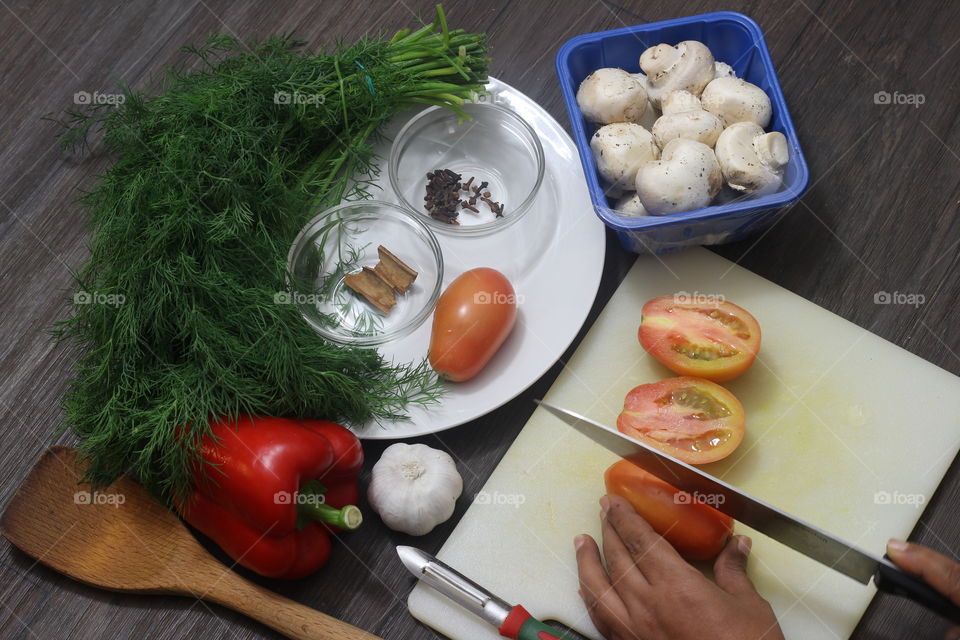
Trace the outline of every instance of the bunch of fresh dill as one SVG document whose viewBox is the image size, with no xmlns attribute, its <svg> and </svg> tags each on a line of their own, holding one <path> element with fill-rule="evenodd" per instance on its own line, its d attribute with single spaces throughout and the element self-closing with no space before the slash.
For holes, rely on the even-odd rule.
<svg viewBox="0 0 960 640">
<path fill-rule="evenodd" d="M 118 160 L 79 201 L 89 214 L 93 230 L 89 260 L 77 274 L 78 293 L 72 314 L 59 328 L 59 335 L 78 341 L 84 349 L 65 400 L 66 422 L 83 440 L 81 447 L 90 462 L 88 480 L 104 484 L 131 471 L 158 497 L 170 501 L 187 491 L 198 445 L 211 416 L 247 414 L 315 417 L 359 423 L 375 418 L 400 418 L 408 405 L 433 401 L 439 392 L 430 367 L 389 363 L 375 350 L 336 345 L 320 339 L 278 292 L 285 291 L 285 257 L 296 232 L 323 206 L 366 195 L 363 177 L 376 170 L 368 139 L 385 120 L 412 103 L 440 104 L 454 109 L 484 87 L 487 62 L 484 36 L 448 29 L 440 6 L 435 21 L 414 32 L 403 30 L 390 40 L 367 39 L 322 53 L 304 54 L 290 37 L 274 37 L 250 48 L 228 36 L 214 36 L 204 46 L 184 49 L 202 60 L 199 70 L 169 70 L 161 93 L 152 97 L 128 90 L 121 106 L 68 112 L 62 140 L 70 146 L 83 140 L 92 126 L 102 129 L 104 143 Z"/>
</svg>

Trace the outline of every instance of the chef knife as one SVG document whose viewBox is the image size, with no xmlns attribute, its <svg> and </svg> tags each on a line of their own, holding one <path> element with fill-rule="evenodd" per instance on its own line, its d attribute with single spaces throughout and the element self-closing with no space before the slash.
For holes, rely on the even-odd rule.
<svg viewBox="0 0 960 640">
<path fill-rule="evenodd" d="M 813 525 L 803 521 L 714 477 L 618 431 L 577 413 L 540 401 L 535 401 L 542 407 L 595 442 L 639 467 L 691 495 L 709 495 L 711 506 L 733 518 L 828 567 L 864 584 L 869 584 L 871 578 L 880 591 L 911 599 L 955 623 L 960 624 L 960 607 L 919 579 L 902 571 L 886 558 L 877 557 Z"/>
<path fill-rule="evenodd" d="M 520 605 L 511 606 L 506 602 L 426 552 L 410 546 L 396 546 L 397 552 L 406 568 L 417 578 L 466 609 L 497 628 L 501 636 L 515 640 L 562 640 L 557 630 L 535 619 Z"/>
</svg>

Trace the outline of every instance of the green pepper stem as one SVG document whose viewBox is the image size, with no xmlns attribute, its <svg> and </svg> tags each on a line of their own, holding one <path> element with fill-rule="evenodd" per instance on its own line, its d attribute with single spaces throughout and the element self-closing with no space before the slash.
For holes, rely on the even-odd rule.
<svg viewBox="0 0 960 640">
<path fill-rule="evenodd" d="M 362 514 L 358 507 L 351 504 L 338 509 L 324 502 L 324 496 L 327 490 L 324 486 L 314 479 L 301 487 L 297 503 L 298 521 L 299 528 L 310 522 L 322 522 L 346 530 L 355 530 L 362 524 Z"/>
<path fill-rule="evenodd" d="M 344 530 L 355 530 L 362 524 L 362 513 L 356 505 L 348 505 L 338 509 L 326 504 L 316 503 L 302 503 L 297 506 L 301 520 L 316 521 L 335 526 Z"/>
</svg>

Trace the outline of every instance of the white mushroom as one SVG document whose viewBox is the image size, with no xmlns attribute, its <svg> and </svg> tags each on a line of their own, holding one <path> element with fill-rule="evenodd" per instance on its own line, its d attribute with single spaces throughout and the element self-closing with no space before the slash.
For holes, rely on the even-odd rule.
<svg viewBox="0 0 960 640">
<path fill-rule="evenodd" d="M 730 65 L 724 62 L 719 61 L 715 61 L 714 70 L 714 79 L 722 77 L 736 77 L 736 73 Z"/>
<path fill-rule="evenodd" d="M 742 193 L 759 194 L 772 193 L 780 187 L 789 157 L 787 141 L 783 133 L 775 132 L 765 133 L 759 125 L 748 122 L 738 122 L 724 130 L 716 144 L 716 154 L 724 179 L 730 187 Z"/>
<path fill-rule="evenodd" d="M 606 125 L 597 130 L 591 138 L 590 144 L 600 176 L 618 190 L 633 190 L 635 177 L 640 166 L 651 160 L 659 159 L 660 153 L 651 133 L 637 123 L 615 123 Z"/>
<path fill-rule="evenodd" d="M 709 49 L 702 43 L 690 40 L 681 42 L 674 46 L 659 44 L 644 51 L 640 58 L 640 66 L 649 78 L 648 97 L 654 105 L 659 108 L 661 99 L 666 93 L 676 90 L 686 90 L 698 97 L 705 87 L 714 77 L 714 59 Z"/>
<path fill-rule="evenodd" d="M 771 118 L 772 110 L 769 97 L 761 88 L 742 79 L 731 77 L 720 77 L 710 82 L 704 90 L 700 100 L 704 109 L 718 116 L 726 127 L 738 122 L 752 122 L 764 128 L 768 126 Z"/>
<path fill-rule="evenodd" d="M 641 167 L 636 178 L 637 195 L 648 212 L 654 215 L 661 215 L 687 211 L 707 206 L 723 185 L 721 171 L 713 150 L 699 142 L 677 137 L 665 146 L 660 160 L 648 162 Z"/>
<path fill-rule="evenodd" d="M 636 193 L 631 193 L 625 195 L 618 200 L 614 207 L 614 211 L 625 217 L 644 217 L 649 215 Z"/>
<path fill-rule="evenodd" d="M 584 116 L 591 121 L 604 124 L 619 122 L 639 122 L 648 108 L 647 92 L 644 85 L 629 73 L 620 68 L 602 68 L 595 71 L 585 78 L 578 89 L 576 98 L 579 107 Z"/>
<path fill-rule="evenodd" d="M 643 85 L 648 97 L 647 108 L 643 116 L 636 122 L 650 130 L 660 115 L 657 109 L 649 99 L 649 81 L 646 75 L 642 73 L 633 73 L 632 76 Z"/>
<path fill-rule="evenodd" d="M 671 140 L 677 138 L 685 138 L 695 140 L 712 148 L 723 129 L 723 125 L 718 117 L 702 108 L 700 99 L 686 91 L 673 91 L 662 97 L 663 114 L 653 126 L 652 131 L 656 143 L 662 148 Z"/>
</svg>

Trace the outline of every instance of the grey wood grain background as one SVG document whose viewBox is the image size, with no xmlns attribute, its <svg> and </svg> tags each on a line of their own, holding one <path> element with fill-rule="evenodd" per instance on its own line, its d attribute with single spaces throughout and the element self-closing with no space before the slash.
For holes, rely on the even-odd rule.
<svg viewBox="0 0 960 640">
<path fill-rule="evenodd" d="M 719 253 L 952 372 L 960 373 L 960 342 L 958 298 L 960 134 L 957 124 L 960 5 L 950 2 L 830 2 L 826 0 L 730 1 L 721 6 L 707 1 L 548 2 L 528 0 L 446 1 L 451 24 L 488 33 L 494 58 L 491 73 L 526 92 L 567 125 L 552 64 L 559 44 L 575 34 L 720 9 L 734 9 L 752 16 L 764 30 L 810 166 L 813 187 L 783 220 L 763 235 L 716 249 Z M 60 400 L 76 352 L 52 344 L 46 329 L 67 311 L 70 274 L 85 258 L 86 219 L 73 202 L 79 190 L 110 162 L 105 156 L 76 158 L 56 148 L 53 125 L 39 118 L 71 107 L 75 91 L 111 91 L 119 80 L 140 88 L 152 86 L 163 67 L 180 59 L 178 48 L 220 30 L 251 38 L 291 30 L 317 47 L 409 25 L 433 10 L 431 1 L 407 0 L 356 3 L 337 0 L 318 2 L 198 0 L 107 2 L 0 0 L 0 415 L 0 503 L 5 504 L 43 449 L 54 442 L 71 442 L 71 436 L 53 434 L 62 419 Z M 0 545 L 0 638 L 111 638 L 276 637 L 233 612 L 187 599 L 118 595 L 82 587 L 40 566 L 4 542 Z M 437 638 L 407 614 L 404 601 L 412 582 L 395 561 L 393 546 L 410 540 L 386 530 L 374 518 L 337 550 L 321 576 L 293 582 L 261 581 L 281 593 L 388 638 Z M 420 441 L 449 449 L 463 461 L 466 489 L 453 519 L 415 544 L 435 553 L 533 410 L 530 400 L 547 390 L 576 343 L 548 374 L 513 402 L 468 425 Z M 854 638 L 940 638 L 946 625 L 917 606 L 880 596 L 868 611 Z M 955 462 L 912 537 L 956 558 L 960 543 L 956 505 L 960 499 L 960 479 Z M 612 293 L 633 260 L 608 233 L 608 263 L 587 327 Z M 876 291 L 915 293 L 926 297 L 921 307 L 874 304 Z M 923 106 L 874 104 L 877 91 L 923 94 Z M 376 461 L 385 444 L 367 446 L 368 460 Z M 958 416 L 942 417 L 955 426 Z"/>
</svg>

